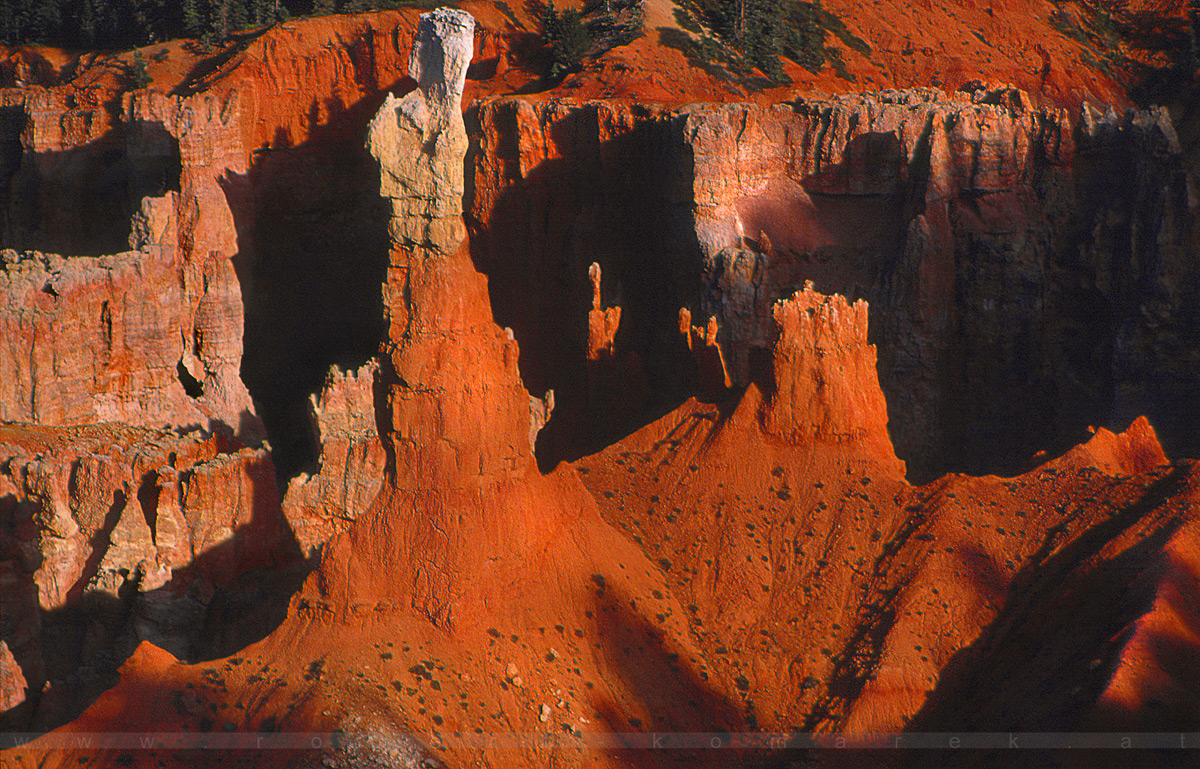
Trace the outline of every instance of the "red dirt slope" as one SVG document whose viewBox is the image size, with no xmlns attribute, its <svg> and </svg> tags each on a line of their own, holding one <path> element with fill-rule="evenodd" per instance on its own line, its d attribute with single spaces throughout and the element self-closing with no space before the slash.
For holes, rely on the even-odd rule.
<svg viewBox="0 0 1200 769">
<path fill-rule="evenodd" d="M 131 662 L 118 686 L 69 729 L 346 729 L 363 752 L 427 750 L 449 765 L 622 765 L 629 756 L 655 767 L 670 755 L 573 750 L 529 739 L 486 749 L 453 738 L 452 732 L 569 734 L 594 731 L 833 730 L 1068 730 L 1094 723 L 1164 728 L 1163 711 L 1145 691 L 1168 692 L 1172 724 L 1196 708 L 1193 579 L 1200 472 L 1191 462 L 1168 467 L 1144 421 L 1120 436 L 1101 431 L 1086 445 L 1017 479 L 953 477 L 911 488 L 883 436 L 882 402 L 872 378 L 862 310 L 805 290 L 778 312 L 782 334 L 770 396 L 753 387 L 735 403 L 708 405 L 694 401 L 599 454 L 541 477 L 527 459 L 491 477 L 470 467 L 417 461 L 434 475 L 400 481 L 329 553 L 274 636 L 224 661 L 193 667 L 168 666 L 149 648 Z M 11 756 L 16 765 L 72 766 L 75 756 L 142 766 L 179 760 L 166 751 L 40 753 L 37 743 Z M 438 519 L 455 534 L 430 550 L 403 549 L 413 522 Z M 459 447 L 494 447 L 502 431 L 459 432 Z M 244 760 L 263 763 L 303 759 L 280 750 Z M 728 765 L 731 755 L 714 751 L 693 757 L 701 763 Z M 479 367 L 462 361 L 455 367 L 469 384 Z M 445 338 L 444 364 L 458 354 Z"/>
</svg>

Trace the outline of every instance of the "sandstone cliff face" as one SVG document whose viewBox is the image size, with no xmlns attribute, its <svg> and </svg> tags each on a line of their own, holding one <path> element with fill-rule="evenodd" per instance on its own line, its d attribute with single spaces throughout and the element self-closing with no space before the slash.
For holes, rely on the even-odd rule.
<svg viewBox="0 0 1200 769">
<path fill-rule="evenodd" d="M 624 312 L 616 348 L 637 352 L 650 392 L 617 420 L 627 426 L 695 389 L 694 373 L 676 343 L 674 307 L 684 306 L 700 321 L 714 315 L 733 382 L 744 386 L 768 362 L 774 337 L 772 306 L 811 279 L 818 289 L 871 300 L 883 387 L 891 402 L 891 435 L 917 477 L 928 478 L 949 468 L 981 472 L 1017 469 L 1036 450 L 1063 451 L 1092 424 L 1126 425 L 1140 410 L 1152 416 L 1171 452 L 1188 452 L 1194 416 L 1178 407 L 1195 399 L 1195 345 L 1188 341 L 1199 301 L 1196 268 L 1187 256 L 1194 226 L 1182 157 L 1164 112 L 1070 116 L 1060 109 L 1034 108 L 1025 94 L 1011 89 L 979 87 L 950 97 L 935 90 L 889 91 L 767 107 L 697 104 L 672 112 L 601 103 L 493 101 L 468 114 L 479 143 L 467 205 L 473 257 L 489 276 L 495 314 L 522 342 L 522 375 L 533 393 L 554 388 L 561 418 L 544 432 L 552 437 L 580 410 L 583 426 L 614 423 L 613 399 L 586 397 L 584 363 L 589 343 L 587 265 L 599 261 L 611 302 Z"/>
<path fill-rule="evenodd" d="M 0 320 L 4 342 L 0 363 L 0 419 L 46 425 L 75 425 L 104 422 L 156 425 L 204 425 L 225 415 L 219 394 L 201 389 L 208 374 L 185 340 L 184 322 L 179 313 L 182 297 L 172 253 L 157 244 L 142 251 L 103 257 L 66 258 L 35 253 L 22 256 L 13 251 L 4 251 L 4 272 L 0 274 L 0 295 L 5 302 Z M 222 330 L 237 338 L 228 318 L 204 317 L 205 328 L 191 337 L 220 347 Z"/>
<path fill-rule="evenodd" d="M 160 245 L 163 271 L 174 270 L 176 284 L 158 309 L 179 328 L 184 388 L 176 387 L 168 405 L 164 385 L 156 382 L 158 407 L 142 414 L 130 408 L 122 420 L 148 426 L 195 424 L 197 406 L 184 390 L 204 393 L 204 414 L 254 438 L 256 410 L 266 421 L 288 477 L 313 460 L 314 447 L 304 436 L 309 396 L 319 390 L 331 364 L 354 369 L 376 352 L 381 334 L 379 301 L 351 300 L 377 292 L 386 259 L 387 215 L 374 183 L 361 178 L 377 173 L 360 144 L 365 122 L 387 89 L 402 80 L 415 14 L 390 13 L 332 26 L 287 25 L 271 31 L 253 46 L 239 45 L 199 67 L 168 95 L 151 88 L 128 93 L 106 91 L 84 62 L 70 87 L 0 89 L 0 143 L 5 148 L 0 173 L 0 247 L 61 253 L 68 271 L 74 257 L 108 255 Z M 68 393 L 74 400 L 55 404 L 46 399 L 36 416 L 29 413 L 27 394 L 15 393 L 0 408 L 51 424 L 82 424 L 106 394 Z M 129 347 L 132 369 L 157 367 L 158 351 Z M 82 329 L 100 327 L 86 306 L 59 309 Z M 60 389 L 44 366 L 27 374 L 49 395 Z M 50 336 L 45 315 L 25 333 Z M 163 412 L 182 418 L 160 422 Z M 18 354 L 5 368 L 22 365 Z M 105 287 L 86 290 L 101 296 Z"/>
<path fill-rule="evenodd" d="M 78 712 L 88 696 L 111 684 L 115 667 L 142 640 L 150 640 L 186 659 L 222 648 L 205 635 L 229 620 L 246 623 L 240 632 L 243 640 L 269 629 L 270 618 L 216 617 L 208 611 L 215 597 L 227 593 L 241 575 L 261 567 L 288 568 L 298 563 L 298 551 L 280 511 L 273 470 L 265 449 L 242 448 L 229 439 L 108 425 L 68 429 L 10 426 L 0 428 L 0 512 L 0 572 L 4 586 L 2 633 L 38 702 L 27 714 L 39 727 L 54 726 Z"/>
<path fill-rule="evenodd" d="M 94 312 L 130 273 L 110 284 L 106 272 L 90 269 L 86 260 L 74 271 L 73 255 L 115 255 L 131 249 L 149 249 L 150 256 L 117 258 L 125 262 L 144 261 L 161 299 L 145 330 L 138 327 L 139 317 L 117 318 L 117 327 L 128 326 L 118 354 L 125 377 L 137 377 L 141 368 L 160 372 L 145 383 L 128 382 L 121 397 L 102 381 L 91 387 L 64 387 L 53 380 L 81 377 L 66 360 L 61 374 L 48 367 L 28 367 L 23 388 L 5 393 L 3 409 L 12 418 L 48 424 L 84 424 L 95 415 L 148 426 L 195 424 L 198 409 L 209 419 L 240 429 L 244 414 L 254 415 L 248 394 L 240 379 L 242 299 L 230 258 L 236 251 L 236 233 L 217 180 L 222 170 L 244 164 L 246 156 L 227 139 L 236 129 L 237 98 L 223 101 L 208 94 L 180 103 L 152 91 L 125 96 L 115 121 L 102 106 L 76 100 L 63 89 L 1 90 L 6 145 L 15 150 L 7 159 L 2 181 L 4 218 L 0 238 L 5 247 L 64 253 L 53 269 L 70 277 L 73 291 L 50 312 L 25 312 L 23 336 L 53 337 L 61 325 L 76 326 L 81 349 L 98 349 L 106 345 L 112 320 Z M 172 353 L 182 369 L 169 389 L 163 374 L 164 358 Z M 145 410 L 110 405 L 114 397 L 134 402 L 156 400 L 156 407 Z M 24 286 L 13 286 L 7 304 L 29 304 Z M 3 366 L 10 370 L 21 365 L 22 354 L 8 348 Z M 167 351 L 160 339 L 166 328 L 174 332 Z M 28 393 L 41 390 L 42 401 L 35 408 Z M 204 404 L 192 402 L 203 393 Z"/>
<path fill-rule="evenodd" d="M 695 161 L 696 228 L 705 270 L 702 306 L 720 319 L 735 378 L 747 381 L 750 353 L 771 340 L 770 305 L 803 281 L 870 299 L 876 311 L 872 337 L 881 347 L 881 381 L 891 403 L 892 438 L 921 476 L 950 467 L 979 472 L 1013 468 L 1026 450 L 1069 446 L 1089 423 L 1126 423 L 1136 415 L 1126 403 L 1134 399 L 1168 437 L 1169 448 L 1187 450 L 1193 422 L 1174 405 L 1195 398 L 1194 347 L 1184 340 L 1197 308 L 1196 269 L 1187 256 L 1193 225 L 1182 158 L 1164 111 L 1102 117 L 1086 111 L 1077 127 L 1059 110 L 1033 109 L 1021 92 L 999 89 L 948 102 L 936 92 L 912 91 L 845 97 L 766 109 L 734 105 L 691 111 L 684 127 Z"/>
<path fill-rule="evenodd" d="M 465 202 L 472 260 L 488 277 L 493 316 L 521 342 L 521 380 L 539 400 L 553 389 L 557 413 L 537 435 L 544 466 L 594 450 L 696 391 L 698 372 L 675 331 L 678 307 L 691 308 L 699 324 L 716 315 L 732 382 L 744 385 L 769 358 L 772 303 L 812 279 L 819 288 L 870 299 L 897 446 L 920 478 L 944 469 L 1011 470 L 1031 451 L 1061 449 L 1092 423 L 1122 423 L 1148 410 L 1173 454 L 1186 449 L 1195 366 L 1190 331 L 1198 291 L 1181 249 L 1191 225 L 1177 156 L 1161 117 L 1089 116 L 1078 133 L 1061 111 L 1033 109 L 1018 91 L 982 90 L 956 101 L 930 91 L 894 92 L 772 108 L 694 105 L 678 111 L 626 104 L 499 100 L 469 109 L 466 121 L 479 149 L 469 153 Z M 390 202 L 375 190 L 375 162 L 358 144 L 386 88 L 410 89 L 402 74 L 414 23 L 404 14 L 383 14 L 333 28 L 285 25 L 179 86 L 174 100 L 148 90 L 122 96 L 116 122 L 86 93 L 72 102 L 63 88 L 3 91 L 5 238 L 16 247 L 42 246 L 70 254 L 158 245 L 179 275 L 166 326 L 179 329 L 174 385 L 163 349 L 130 347 L 125 367 L 159 372 L 116 407 L 123 417 L 153 426 L 218 420 L 254 435 L 254 410 L 264 418 L 283 477 L 318 469 L 308 398 L 320 390 L 331 364 L 352 371 L 373 356 L 385 334 L 378 286 L 388 267 Z M 45 366 L 29 367 L 18 350 L 4 360 L 26 380 L 0 405 L 21 419 L 80 421 L 113 410 L 108 384 L 62 386 Z M 623 312 L 610 361 L 590 362 L 588 265 L 602 266 L 606 308 Z M 91 300 L 55 316 L 94 330 L 82 347 L 104 347 Z M 1117 185 L 1128 167 L 1140 182 Z M 35 415 L 30 395 L 44 378 Z M 489 31 L 476 44 L 496 47 Z"/>
</svg>

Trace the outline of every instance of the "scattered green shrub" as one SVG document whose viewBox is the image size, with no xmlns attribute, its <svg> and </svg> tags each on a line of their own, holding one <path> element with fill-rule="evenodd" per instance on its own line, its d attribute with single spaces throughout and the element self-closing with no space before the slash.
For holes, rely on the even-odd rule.
<svg viewBox="0 0 1200 769">
<path fill-rule="evenodd" d="M 801 0 L 683 0 L 675 18 L 680 26 L 699 36 L 691 53 L 702 65 L 717 64 L 743 78 L 756 68 L 772 83 L 788 83 L 790 79 L 783 70 L 781 58 L 785 57 L 812 72 L 817 72 L 828 63 L 835 67 L 840 75 L 851 78 L 842 60 L 840 49 L 825 44 L 830 33 L 848 47 L 864 55 L 871 53 L 868 44 L 851 33 L 837 16 L 822 7 L 819 0 L 808 2 Z"/>
<path fill-rule="evenodd" d="M 630 43 L 644 33 L 644 11 L 643 0 L 589 0 L 581 10 L 571 9 L 557 10 L 552 0 L 543 6 L 538 0 L 531 0 L 527 5 L 540 21 L 542 42 L 549 48 L 550 58 L 546 73 L 551 79 L 560 79 L 571 73 L 580 71 L 586 61 L 616 47 Z"/>
</svg>

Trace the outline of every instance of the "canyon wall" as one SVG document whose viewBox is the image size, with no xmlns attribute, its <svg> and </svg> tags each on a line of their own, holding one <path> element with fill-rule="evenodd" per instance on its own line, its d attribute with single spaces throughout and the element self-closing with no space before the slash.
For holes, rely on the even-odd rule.
<svg viewBox="0 0 1200 769">
<path fill-rule="evenodd" d="M 891 407 L 890 430 L 898 451 L 923 478 L 951 469 L 980 473 L 1016 471 L 1034 450 L 1065 451 L 1094 423 L 1123 427 L 1141 412 L 1150 416 L 1171 452 L 1194 455 L 1195 412 L 1180 407 L 1200 395 L 1194 332 L 1200 300 L 1200 275 L 1192 258 L 1194 221 L 1183 158 L 1165 110 L 1100 116 L 1085 106 L 1075 125 L 1062 110 L 1034 109 L 1019 90 L 981 88 L 950 101 L 938 92 L 908 91 L 800 102 L 767 110 L 733 105 L 690 113 L 685 130 L 694 150 L 696 223 L 705 270 L 702 306 L 720 319 L 736 380 L 751 377 L 748 358 L 770 340 L 769 307 L 805 279 L 822 289 L 868 298 L 874 308 L 872 338 L 880 346 L 880 376 Z"/>
<path fill-rule="evenodd" d="M 57 429 L 28 426 L 0 426 L 0 577 L 5 597 L 0 615 L 0 630 L 33 695 L 27 707 L 5 719 L 12 728 L 51 728 L 76 715 L 88 699 L 114 683 L 116 668 L 142 640 L 150 640 L 182 658 L 195 659 L 226 653 L 265 634 L 282 620 L 283 603 L 299 578 L 299 551 L 280 513 L 275 476 L 267 450 L 244 447 L 230 436 L 206 436 L 109 424 Z"/>
<path fill-rule="evenodd" d="M 953 469 L 974 472 L 1016 472 L 1036 451 L 1064 451 L 1096 423 L 1123 427 L 1141 411 L 1150 416 L 1173 454 L 1194 453 L 1195 413 L 1184 406 L 1200 394 L 1194 331 L 1200 309 L 1200 274 L 1191 258 L 1194 222 L 1184 161 L 1165 110 L 1099 115 L 1087 107 L 1074 121 L 1061 109 L 1035 108 L 1021 91 L 973 86 L 974 90 L 949 96 L 933 89 L 856 95 L 763 107 L 736 104 L 694 105 L 669 113 L 635 106 L 494 101 L 469 112 L 479 145 L 467 201 L 473 256 L 489 277 L 496 317 L 514 328 L 522 345 L 522 373 L 534 393 L 553 388 L 562 418 L 546 434 L 565 427 L 573 408 L 591 412 L 581 425 L 619 422 L 625 432 L 697 386 L 677 344 L 675 306 L 716 318 L 734 384 L 769 380 L 773 304 L 811 279 L 819 289 L 869 299 L 883 385 L 891 406 L 890 433 L 917 479 Z M 587 338 L 587 265 L 594 260 L 603 268 L 606 298 L 623 309 L 614 349 L 636 354 L 647 389 L 632 405 L 604 395 L 581 396 Z"/>
<path fill-rule="evenodd" d="M 376 354 L 383 332 L 380 287 L 387 259 L 387 203 L 378 195 L 376 166 L 362 145 L 367 123 L 391 87 L 403 89 L 416 12 L 391 12 L 310 24 L 285 24 L 241 40 L 195 65 L 167 94 L 155 87 L 133 91 L 106 75 L 111 63 L 83 57 L 62 87 L 0 88 L 0 248 L 62 254 L 54 269 L 74 271 L 74 297 L 54 304 L 15 286 L 4 303 L 21 309 L 20 344 L 0 352 L 0 370 L 22 372 L 20 380 L 0 385 L 0 418 L 44 424 L 81 424 L 107 418 L 151 427 L 226 424 L 253 441 L 269 433 L 283 477 L 316 470 L 318 447 L 310 425 L 309 397 L 321 390 L 331 365 L 354 370 Z M 123 289 L 103 272 L 74 270 L 74 256 L 109 256 L 159 246 L 152 257 L 125 257 L 151 263 L 159 317 L 145 321 L 158 329 L 142 334 L 138 318 L 97 313 L 109 293 Z M 124 349 L 122 368 L 84 377 L 74 361 L 32 366 L 24 343 L 33 338 L 48 340 L 63 324 L 72 326 L 81 349 L 103 349 L 113 321 Z M 500 38 L 484 29 L 474 43 L 487 55 L 495 57 Z M 112 378 L 143 379 L 123 382 L 117 397 Z M 132 373 L 144 368 L 158 372 L 149 378 Z M 68 389 L 55 380 L 76 380 Z M 169 382 L 167 363 L 178 375 Z"/>
<path fill-rule="evenodd" d="M 555 414 L 538 435 L 543 468 L 597 449 L 680 402 L 702 385 L 675 322 L 682 307 L 701 323 L 715 316 L 733 384 L 744 385 L 770 364 L 771 304 L 804 284 L 869 300 L 897 448 L 919 479 L 947 470 L 1012 471 L 1038 450 L 1061 451 L 1093 423 L 1120 426 L 1145 411 L 1172 454 L 1192 453 L 1197 279 L 1186 255 L 1192 226 L 1185 174 L 1169 124 L 1162 112 L 1100 115 L 1034 108 L 1020 91 L 983 87 L 952 97 L 933 91 L 888 92 L 775 106 L 693 105 L 676 110 L 637 104 L 508 98 L 480 102 L 466 110 L 470 148 L 464 201 L 472 260 L 487 276 L 494 318 L 521 342 L 521 380 L 538 399 L 554 390 Z M 2 90 L 3 246 L 92 256 L 149 248 L 153 255 L 123 259 L 146 267 L 162 297 L 156 318 L 127 317 L 109 296 L 129 273 L 106 267 L 77 279 L 76 300 L 56 300 L 49 265 L 41 296 L 27 278 L 6 292 L 21 324 L 0 364 L 8 372 L 0 407 L 5 419 L 69 425 L 110 418 L 150 426 L 225 423 L 252 441 L 267 433 L 282 478 L 318 473 L 320 448 L 310 405 L 332 366 L 352 371 L 372 358 L 386 334 L 381 293 L 388 257 L 388 203 L 374 188 L 375 163 L 361 146 L 367 123 L 388 88 L 409 89 L 404 72 L 412 14 L 379 14 L 338 25 L 284 25 L 215 59 L 176 86 L 173 98 L 148 90 L 116 95 L 38 88 Z M 588 361 L 589 265 L 602 267 L 602 302 L 623 312 L 606 361 Z M 43 340 L 32 361 L 22 350 L 65 324 L 73 327 L 76 351 L 123 348 L 95 373 Z M 474 46 L 503 53 L 494 32 L 486 29 Z"/>
<path fill-rule="evenodd" d="M 897 571 L 850 615 L 801 632 L 797 590 L 820 584 L 810 604 L 848 606 L 867 552 L 887 569 L 899 549 L 934 570 L 904 601 L 933 603 L 938 565 L 922 515 L 944 506 L 938 538 L 959 537 L 974 513 L 903 482 L 949 471 L 1014 472 L 1039 450 L 1062 450 L 1095 425 L 1121 425 L 1146 412 L 1172 454 L 1196 453 L 1200 293 L 1188 179 L 1165 112 L 1068 116 L 1010 89 L 884 92 L 761 107 L 741 104 L 663 106 L 505 97 L 460 108 L 472 43 L 470 17 L 445 11 L 407 59 L 414 14 L 381 14 L 333 28 L 283 25 L 218 57 L 166 95 L 147 90 L 89 101 L 60 89 L 0 90 L 0 247 L 0 319 L 0 423 L 0 464 L 0 566 L 6 593 L 0 664 L 40 692 L 33 723 L 53 726 L 80 705 L 72 690 L 100 690 L 139 639 L 193 660 L 237 649 L 277 623 L 303 575 L 302 555 L 319 555 L 320 569 L 292 604 L 298 623 L 335 615 L 344 623 L 411 610 L 445 631 L 478 625 L 554 569 L 591 579 L 590 551 L 613 547 L 656 567 L 607 523 L 642 534 L 677 585 L 679 612 L 693 604 L 710 625 L 760 634 L 770 613 L 787 648 L 804 650 L 782 670 L 773 652 L 752 659 L 778 717 L 873 724 L 876 714 L 853 712 L 858 692 L 889 696 L 864 671 L 915 662 L 874 623 L 878 606 L 894 615 L 917 565 Z M 1113 474 L 1159 472 L 1153 432 L 1139 422 L 1121 451 L 1105 468 Z M 699 550 L 684 557 L 666 544 L 676 528 L 626 519 L 671 498 Z M 897 683 L 911 716 L 956 646 L 939 638 L 935 661 Z M 725 509 L 772 531 L 765 554 L 735 544 Z M 1026 563 L 1055 519 L 1047 506 L 1029 536 L 1015 513 L 996 529 L 1019 530 Z M 633 480 L 624 450 L 662 462 L 664 480 Z M 586 469 L 621 479 L 582 481 L 569 462 L 608 449 Z M 572 594 L 572 612 L 593 619 L 567 578 L 541 597 Z M 973 629 L 997 615 L 968 591 Z M 743 672 L 714 664 L 733 699 Z M 1113 508 L 1137 506 L 1141 486 L 1114 495 Z M 1061 490 L 1044 477 L 1022 503 Z M 823 553 L 796 545 L 818 535 L 831 543 Z M 688 445 L 694 461 L 676 462 L 672 440 Z M 1076 452 L 1074 470 L 1104 462 Z M 844 579 L 825 580 L 834 553 Z M 732 490 L 761 501 L 758 517 Z M 1012 557 L 997 544 L 988 565 Z M 714 660 L 725 641 L 704 639 Z"/>
</svg>

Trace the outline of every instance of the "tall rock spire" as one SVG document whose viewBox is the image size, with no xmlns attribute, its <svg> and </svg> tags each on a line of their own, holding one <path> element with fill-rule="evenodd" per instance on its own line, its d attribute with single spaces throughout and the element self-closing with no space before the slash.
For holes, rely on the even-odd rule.
<svg viewBox="0 0 1200 769">
<path fill-rule="evenodd" d="M 397 245 L 426 247 L 448 253 L 459 245 L 466 234 L 461 220 L 464 185 L 463 167 L 468 141 L 460 109 L 467 69 L 473 53 L 474 19 L 466 12 L 443 7 L 421 16 L 409 64 L 409 74 L 418 84 L 418 88 L 399 99 L 389 94 L 368 129 L 367 148 L 381 165 L 381 195 L 391 200 L 393 211 L 391 234 Z"/>
<path fill-rule="evenodd" d="M 389 461 L 383 489 L 369 512 L 356 520 L 347 537 L 334 539 L 321 566 L 321 593 L 337 605 L 352 606 L 367 599 L 409 606 L 439 626 L 459 625 L 481 615 L 480 607 L 498 598 L 504 584 L 528 568 L 529 553 L 543 552 L 563 521 L 578 517 L 590 500 L 577 480 L 541 476 L 531 448 L 530 398 L 518 370 L 518 346 L 511 332 L 494 323 L 486 278 L 476 270 L 466 247 L 462 217 L 463 171 L 467 144 L 460 104 L 466 69 L 471 57 L 473 21 L 467 13 L 442 8 L 421 16 L 409 70 L 419 87 L 399 100 L 389 96 L 369 127 L 367 147 L 380 164 L 381 194 L 392 202 L 391 245 L 384 302 L 389 324 L 376 408 Z"/>
</svg>

